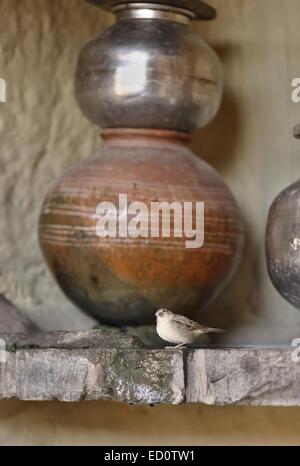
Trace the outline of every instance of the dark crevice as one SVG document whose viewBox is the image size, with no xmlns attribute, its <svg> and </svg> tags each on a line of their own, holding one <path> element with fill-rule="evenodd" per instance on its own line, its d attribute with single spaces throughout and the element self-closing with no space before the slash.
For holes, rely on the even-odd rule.
<svg viewBox="0 0 300 466">
<path fill-rule="evenodd" d="M 186 402 L 187 397 L 188 379 L 188 358 L 190 351 L 191 350 L 185 349 L 182 350 L 183 363 L 183 367 L 184 385 L 184 389 L 183 404 L 187 403 Z"/>
</svg>

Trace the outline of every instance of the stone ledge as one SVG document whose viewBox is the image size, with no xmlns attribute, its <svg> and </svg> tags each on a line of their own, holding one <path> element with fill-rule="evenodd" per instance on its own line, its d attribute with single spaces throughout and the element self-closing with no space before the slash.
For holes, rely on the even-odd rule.
<svg viewBox="0 0 300 466">
<path fill-rule="evenodd" d="M 300 365 L 292 361 L 292 348 L 264 349 L 243 348 L 176 350 L 142 348 L 138 340 L 126 335 L 112 335 L 100 331 L 86 332 L 56 332 L 52 334 L 20 335 L 0 335 L 5 348 L 0 351 L 0 399 L 45 400 L 77 401 L 106 399 L 136 404 L 165 404 L 202 403 L 210 405 L 300 406 Z"/>
</svg>

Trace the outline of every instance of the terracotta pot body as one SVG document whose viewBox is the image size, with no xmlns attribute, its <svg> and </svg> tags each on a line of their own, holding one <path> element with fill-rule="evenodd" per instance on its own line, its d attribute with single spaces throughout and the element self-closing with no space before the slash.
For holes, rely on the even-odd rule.
<svg viewBox="0 0 300 466">
<path fill-rule="evenodd" d="M 135 325 L 153 323 L 155 311 L 162 307 L 195 318 L 198 311 L 202 310 L 214 299 L 234 273 L 240 260 L 243 243 L 243 228 L 235 202 L 229 190 L 215 170 L 193 154 L 187 147 L 187 135 L 175 132 L 148 130 L 107 130 L 104 135 L 104 145 L 98 154 L 69 169 L 48 195 L 43 206 L 40 221 L 40 243 L 47 262 L 55 278 L 66 295 L 82 309 L 102 322 L 115 325 Z M 134 202 L 143 202 L 151 212 L 152 202 L 180 203 L 183 207 L 185 202 L 204 203 L 204 246 L 197 248 L 186 248 L 186 236 L 176 237 L 172 227 L 170 238 L 152 237 L 149 224 L 149 237 L 98 237 L 99 203 L 109 202 L 116 206 L 118 220 L 124 216 L 119 207 L 119 195 L 127 195 L 128 205 Z M 193 221 L 196 222 L 196 212 L 193 208 Z M 176 220 L 173 216 L 171 228 Z"/>
<path fill-rule="evenodd" d="M 267 264 L 271 280 L 277 290 L 287 301 L 300 310 L 300 214 L 299 210 L 300 194 L 300 179 L 279 194 L 272 204 L 269 214 L 267 226 L 266 241 Z"/>
</svg>

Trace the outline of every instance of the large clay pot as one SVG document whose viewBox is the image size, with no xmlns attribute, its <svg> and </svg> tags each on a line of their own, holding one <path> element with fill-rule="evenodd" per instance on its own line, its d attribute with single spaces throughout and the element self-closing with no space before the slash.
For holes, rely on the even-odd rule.
<svg viewBox="0 0 300 466">
<path fill-rule="evenodd" d="M 243 228 L 235 202 L 230 192 L 216 171 L 192 153 L 187 146 L 189 138 L 187 134 L 167 131 L 122 129 L 104 131 L 104 145 L 99 153 L 68 170 L 48 195 L 43 207 L 40 222 L 40 241 L 44 255 L 53 274 L 67 296 L 85 311 L 102 322 L 117 325 L 150 323 L 154 321 L 154 313 L 161 306 L 194 318 L 199 310 L 204 309 L 221 290 L 235 271 L 240 259 L 243 242 Z M 100 202 L 106 201 L 118 206 L 119 194 L 127 194 L 129 203 L 142 200 L 151 209 L 151 202 L 205 202 L 205 228 L 204 245 L 195 249 L 186 248 L 186 238 L 175 238 L 173 233 L 169 239 L 155 238 L 99 238 L 96 231 L 98 218 L 97 207 Z M 195 222 L 195 210 L 192 218 Z"/>
</svg>

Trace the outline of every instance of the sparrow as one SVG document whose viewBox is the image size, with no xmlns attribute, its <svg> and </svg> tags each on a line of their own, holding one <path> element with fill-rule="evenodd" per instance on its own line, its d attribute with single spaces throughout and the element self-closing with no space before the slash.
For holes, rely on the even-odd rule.
<svg viewBox="0 0 300 466">
<path fill-rule="evenodd" d="M 202 335 L 210 333 L 225 333 L 224 330 L 212 328 L 200 325 L 200 324 L 184 316 L 175 314 L 168 310 L 161 309 L 156 312 L 156 330 L 161 339 L 169 343 L 178 345 L 172 348 L 183 348 L 187 344 L 192 344 Z"/>
</svg>

